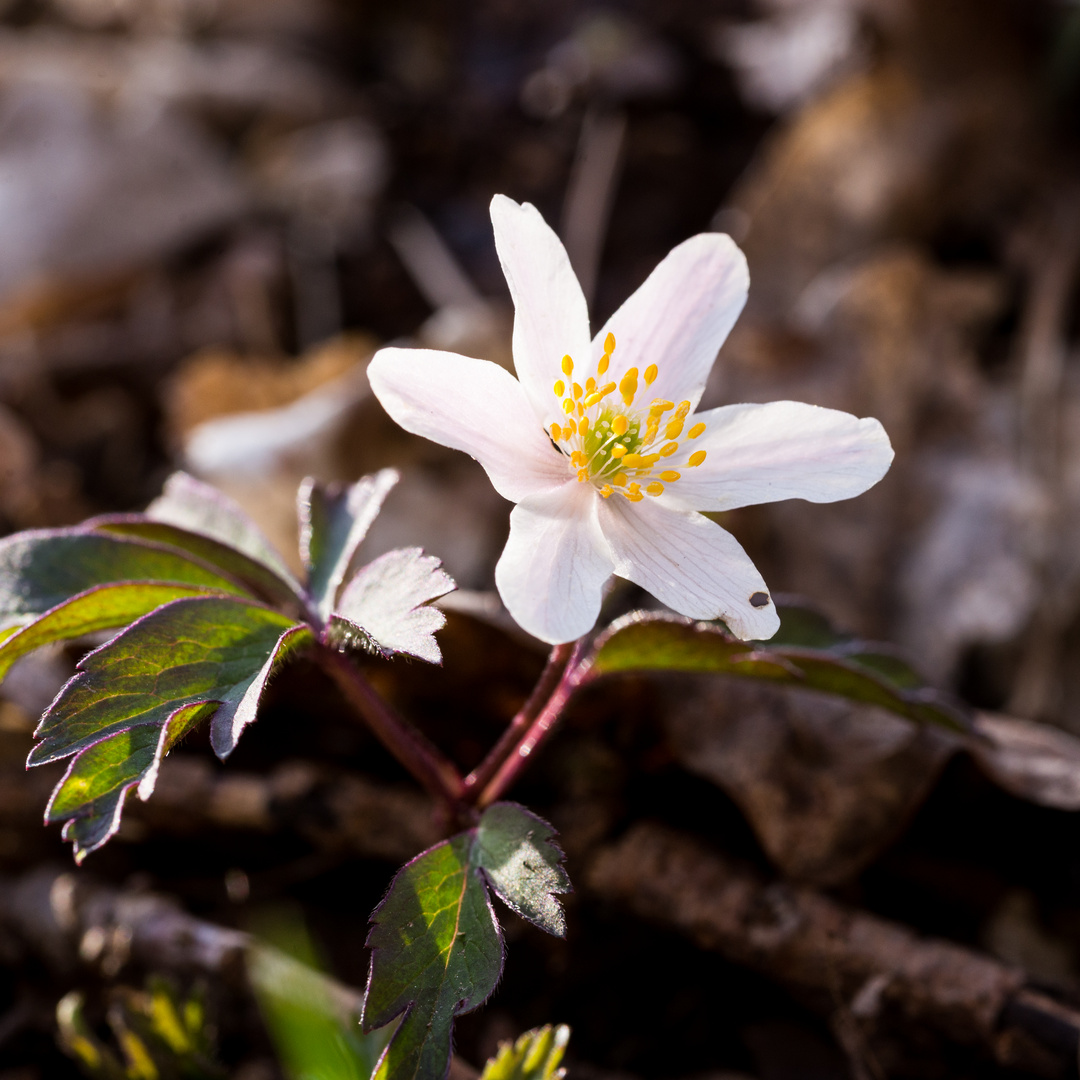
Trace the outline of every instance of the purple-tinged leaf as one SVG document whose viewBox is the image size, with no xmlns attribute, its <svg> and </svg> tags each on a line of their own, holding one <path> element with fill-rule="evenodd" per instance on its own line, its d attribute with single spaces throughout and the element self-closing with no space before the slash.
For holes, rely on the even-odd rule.
<svg viewBox="0 0 1080 1080">
<path fill-rule="evenodd" d="M 235 581 L 194 557 L 147 541 L 121 538 L 78 529 L 29 530 L 0 540 L 0 624 L 24 623 L 60 605 L 72 597 L 96 586 L 120 582 L 151 581 L 194 585 L 220 592 L 243 595 L 245 590 Z"/>
<path fill-rule="evenodd" d="M 119 537 L 132 537 L 179 549 L 224 572 L 243 585 L 255 596 L 273 605 L 299 610 L 305 601 L 299 586 L 294 578 L 284 579 L 264 564 L 223 542 L 172 524 L 149 519 L 142 514 L 103 515 L 84 523 L 83 527 Z"/>
<path fill-rule="evenodd" d="M 562 935 L 566 926 L 555 895 L 570 890 L 550 826 L 516 804 L 504 803 L 487 808 L 475 827 L 437 845 L 412 860 L 397 873 L 386 896 L 372 915 L 372 927 L 368 940 L 372 956 L 362 1024 L 365 1031 L 373 1031 L 404 1015 L 374 1074 L 373 1080 L 443 1080 L 449 1069 L 454 1019 L 484 1003 L 501 976 L 504 956 L 503 937 L 490 900 L 489 886 L 513 909 L 550 932 Z"/>
<path fill-rule="evenodd" d="M 407 548 L 389 552 L 360 569 L 345 586 L 331 619 L 330 636 L 357 643 L 385 655 L 405 653 L 433 663 L 441 663 L 441 652 L 433 634 L 445 624 L 445 616 L 439 609 L 429 606 L 428 602 L 450 592 L 456 587 L 452 578 L 442 569 L 440 559 L 423 554 L 420 548 Z"/>
<path fill-rule="evenodd" d="M 217 489 L 183 472 L 176 472 L 167 479 L 161 496 L 154 500 L 146 510 L 146 518 L 207 536 L 246 555 L 251 559 L 265 566 L 299 593 L 301 587 L 280 554 L 258 526 L 236 502 Z"/>
<path fill-rule="evenodd" d="M 970 730 L 970 719 L 963 706 L 921 682 L 906 664 L 883 648 L 879 649 L 845 640 L 825 648 L 756 642 L 748 643 L 735 638 L 719 624 L 698 622 L 667 614 L 638 612 L 616 621 L 595 641 L 591 672 L 595 675 L 629 671 L 674 671 L 719 673 L 788 684 L 821 691 L 878 706 L 913 721 L 941 726 L 956 731 Z"/>
<path fill-rule="evenodd" d="M 252 717 L 274 661 L 310 640 L 310 629 L 260 605 L 226 597 L 202 596 L 171 601 L 137 621 L 108 643 L 83 658 L 76 673 L 44 715 L 35 734 L 41 740 L 30 754 L 29 766 L 76 755 L 47 810 L 47 821 L 69 820 L 64 834 L 75 841 L 77 860 L 114 834 L 126 792 L 138 784 L 140 797 L 146 799 L 153 789 L 160 760 L 176 741 L 200 721 L 220 710 L 224 715 L 218 741 L 227 746 Z"/>
<path fill-rule="evenodd" d="M 0 682 L 4 679 L 13 665 L 19 658 L 44 645 L 126 625 L 168 602 L 181 598 L 206 594 L 207 590 L 199 586 L 149 582 L 125 582 L 98 586 L 77 595 L 47 612 L 29 624 L 10 628 L 11 632 L 0 641 Z"/>
<path fill-rule="evenodd" d="M 518 804 L 504 802 L 494 804 L 484 812 L 476 831 L 479 848 L 477 856 L 491 886 L 502 901 L 517 914 L 554 936 L 563 937 L 566 931 L 565 915 L 557 897 L 571 890 L 570 880 L 562 866 L 563 853 L 553 841 L 555 832 L 547 822 Z"/>
<path fill-rule="evenodd" d="M 399 475 L 395 470 L 385 469 L 372 476 L 367 476 L 347 487 L 324 485 L 310 478 L 305 480 L 298 494 L 298 511 L 300 522 L 300 553 L 308 573 L 308 591 L 322 618 L 328 618 L 350 562 L 378 513 L 388 493 L 398 481 Z"/>
</svg>

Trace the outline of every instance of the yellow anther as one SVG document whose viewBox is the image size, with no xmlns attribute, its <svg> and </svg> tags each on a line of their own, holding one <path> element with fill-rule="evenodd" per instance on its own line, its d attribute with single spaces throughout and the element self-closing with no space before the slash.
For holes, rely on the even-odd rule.
<svg viewBox="0 0 1080 1080">
<path fill-rule="evenodd" d="M 590 394 L 595 392 L 597 385 L 595 379 L 591 376 L 586 379 L 585 389 L 586 393 Z"/>
<path fill-rule="evenodd" d="M 635 453 L 629 453 L 622 459 L 621 463 L 624 467 L 634 469 L 641 467 L 642 459 L 640 455 Z"/>
<path fill-rule="evenodd" d="M 627 484 L 628 478 L 626 474 L 622 472 L 617 472 L 611 479 L 611 483 L 616 487 L 622 488 Z"/>
<path fill-rule="evenodd" d="M 654 481 L 648 484 L 645 490 L 650 496 L 658 496 L 663 493 L 664 487 L 662 483 Z"/>
<path fill-rule="evenodd" d="M 611 451 L 611 457 L 617 460 L 623 458 L 627 453 L 626 447 L 621 445 L 615 445 Z"/>
<path fill-rule="evenodd" d="M 622 383 L 632 381 L 636 384 L 639 374 L 638 367 L 631 367 L 625 372 Z"/>
<path fill-rule="evenodd" d="M 566 388 L 563 380 L 557 380 L 554 384 L 553 390 L 556 396 L 561 398 L 564 394 Z"/>
<path fill-rule="evenodd" d="M 584 436 L 588 433 L 589 427 L 589 417 L 582 417 L 578 423 L 578 435 Z"/>
<path fill-rule="evenodd" d="M 674 408 L 674 403 L 670 401 L 662 399 L 654 399 L 650 406 L 650 412 L 657 415 Z"/>
<path fill-rule="evenodd" d="M 605 484 L 600 488 L 600 492 L 601 496 L 605 499 L 609 497 L 613 494 L 613 489 L 610 484 Z"/>
<path fill-rule="evenodd" d="M 628 418 L 624 415 L 620 414 L 612 421 L 612 432 L 617 437 L 624 435 L 628 429 L 629 425 Z"/>
<path fill-rule="evenodd" d="M 575 382 L 572 386 L 573 395 L 575 399 L 580 399 L 582 396 L 584 391 L 580 384 Z"/>
<path fill-rule="evenodd" d="M 576 467 L 582 467 L 588 464 L 588 457 L 583 451 L 575 451 L 571 456 L 571 463 Z"/>
<path fill-rule="evenodd" d="M 550 427 L 550 434 L 553 441 L 557 442 L 560 440 L 562 433 L 562 429 L 558 423 L 552 423 Z"/>
<path fill-rule="evenodd" d="M 605 337 L 604 348 L 605 353 L 609 354 L 613 353 L 616 347 L 616 340 L 613 333 L 609 332 Z"/>
<path fill-rule="evenodd" d="M 659 449 L 659 454 L 664 457 L 668 457 L 675 453 L 679 446 L 678 442 L 673 441 L 667 443 Z"/>
<path fill-rule="evenodd" d="M 631 493 L 638 493 L 640 490 L 640 484 L 636 482 L 629 484 L 628 491 Z"/>
<path fill-rule="evenodd" d="M 644 440 L 646 444 L 651 443 L 657 434 L 659 426 L 659 419 L 650 417 L 646 426 L 645 438 Z"/>
<path fill-rule="evenodd" d="M 562 401 L 562 406 L 564 413 L 568 414 L 572 412 L 575 404 L 572 398 L 568 397 Z"/>
<path fill-rule="evenodd" d="M 599 402 L 602 396 L 600 393 L 592 393 L 585 398 L 582 404 L 587 408 L 591 407 Z"/>
<path fill-rule="evenodd" d="M 589 472 L 587 468 L 580 468 L 577 474 L 577 478 L 579 482 L 586 482 L 589 478 Z"/>
<path fill-rule="evenodd" d="M 661 480 L 671 483 L 680 479 L 681 475 L 678 471 L 672 470 L 667 470 L 659 473 Z"/>
<path fill-rule="evenodd" d="M 685 420 L 691 408 L 691 404 L 689 400 L 685 400 L 681 402 L 676 410 L 675 416 L 680 419 Z"/>
<path fill-rule="evenodd" d="M 669 422 L 665 429 L 665 437 L 670 440 L 677 439 L 683 430 L 684 422 L 682 418 L 676 418 Z"/>
<path fill-rule="evenodd" d="M 565 375 L 570 376 L 573 371 L 574 363 L 569 354 L 563 356 L 561 364 L 561 369 Z"/>
<path fill-rule="evenodd" d="M 644 497 L 640 491 L 634 492 L 627 491 L 623 493 L 627 499 L 632 502 L 642 501 Z"/>
<path fill-rule="evenodd" d="M 688 465 L 692 467 L 697 467 L 706 459 L 706 451 L 697 451 L 692 454 L 688 460 Z"/>
<path fill-rule="evenodd" d="M 598 363 L 597 368 L 598 374 L 602 375 L 606 373 L 608 369 L 610 361 L 610 354 L 604 353 Z"/>
<path fill-rule="evenodd" d="M 641 456 L 642 467 L 647 468 L 651 468 L 659 460 L 660 456 L 658 453 Z"/>
<path fill-rule="evenodd" d="M 580 418 L 584 416 L 584 407 L 582 403 L 578 403 L 576 408 L 577 414 Z"/>
<path fill-rule="evenodd" d="M 644 373 L 644 378 L 646 385 L 650 385 L 656 378 L 658 373 L 657 365 L 653 364 L 647 367 Z"/>
<path fill-rule="evenodd" d="M 702 422 L 697 424 L 695 424 L 686 435 L 690 439 L 697 439 L 706 429 L 706 424 Z"/>
<path fill-rule="evenodd" d="M 569 440 L 575 433 L 576 429 L 572 424 L 562 429 L 563 440 Z"/>
</svg>

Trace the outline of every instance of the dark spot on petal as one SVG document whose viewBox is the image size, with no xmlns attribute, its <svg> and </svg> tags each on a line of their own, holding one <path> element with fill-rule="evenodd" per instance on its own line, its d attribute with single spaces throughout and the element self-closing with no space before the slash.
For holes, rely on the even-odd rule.
<svg viewBox="0 0 1080 1080">
<path fill-rule="evenodd" d="M 756 608 L 761 608 L 768 605 L 770 601 L 769 594 L 759 591 L 752 594 L 749 599 L 750 604 Z"/>
</svg>

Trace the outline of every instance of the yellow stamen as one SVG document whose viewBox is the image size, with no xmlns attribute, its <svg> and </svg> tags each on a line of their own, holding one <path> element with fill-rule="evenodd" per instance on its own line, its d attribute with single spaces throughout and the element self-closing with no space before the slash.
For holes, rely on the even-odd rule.
<svg viewBox="0 0 1080 1080">
<path fill-rule="evenodd" d="M 647 444 L 653 441 L 657 434 L 659 426 L 659 419 L 650 417 L 646 427 L 645 438 L 645 443 Z"/>
<path fill-rule="evenodd" d="M 576 467 L 582 467 L 588 464 L 588 457 L 583 451 L 575 451 L 571 456 L 571 463 Z"/>
<path fill-rule="evenodd" d="M 626 474 L 622 472 L 617 472 L 611 479 L 611 483 L 616 487 L 622 488 L 627 484 L 628 478 Z"/>
<path fill-rule="evenodd" d="M 575 404 L 572 398 L 568 397 L 562 402 L 562 406 L 564 413 L 568 414 L 572 412 Z"/>
<path fill-rule="evenodd" d="M 621 414 L 612 421 L 612 430 L 615 436 L 619 437 L 625 434 L 629 426 L 628 418 Z"/>
<path fill-rule="evenodd" d="M 562 429 L 563 439 L 568 441 L 575 433 L 575 428 L 572 424 Z"/>
<path fill-rule="evenodd" d="M 597 370 L 599 375 L 603 375 L 607 372 L 610 361 L 610 354 L 604 353 L 598 363 Z"/>
<path fill-rule="evenodd" d="M 565 392 L 565 384 L 563 380 L 557 380 L 554 385 L 553 389 L 556 396 L 561 398 Z"/>
<path fill-rule="evenodd" d="M 578 435 L 584 436 L 588 433 L 589 427 L 589 417 L 582 417 L 578 423 Z"/>
<path fill-rule="evenodd" d="M 654 454 L 644 455 L 641 458 L 643 468 L 651 468 L 659 460 L 660 455 L 655 453 Z"/>
<path fill-rule="evenodd" d="M 613 489 L 610 484 L 606 484 L 600 488 L 600 492 L 601 496 L 605 499 L 609 497 L 613 494 Z"/>
<path fill-rule="evenodd" d="M 660 473 L 660 479 L 669 483 L 674 482 L 680 479 L 681 475 L 678 471 L 672 470 L 667 470 Z"/>
<path fill-rule="evenodd" d="M 611 456 L 616 459 L 624 457 L 627 453 L 626 447 L 621 445 L 615 445 L 611 451 Z"/>
<path fill-rule="evenodd" d="M 664 457 L 668 457 L 675 453 L 679 446 L 678 442 L 671 441 L 667 443 L 659 449 L 659 454 Z"/>
<path fill-rule="evenodd" d="M 697 439 L 706 429 L 705 423 L 701 422 L 692 427 L 687 434 L 688 439 Z"/>
<path fill-rule="evenodd" d="M 680 419 L 685 420 L 691 408 L 691 404 L 689 400 L 685 400 L 681 402 L 676 410 L 675 416 Z"/>
<path fill-rule="evenodd" d="M 582 468 L 578 470 L 577 478 L 579 482 L 586 482 L 589 478 L 589 470 L 586 468 Z"/>
<path fill-rule="evenodd" d="M 657 415 L 674 408 L 674 403 L 670 401 L 662 399 L 654 399 L 650 406 L 650 412 Z"/>
<path fill-rule="evenodd" d="M 666 427 L 665 432 L 666 438 L 670 440 L 677 439 L 683 430 L 684 422 L 682 418 L 676 418 L 669 422 Z"/>
<path fill-rule="evenodd" d="M 561 369 L 565 375 L 570 376 L 573 371 L 574 363 L 569 354 L 563 356 L 561 364 Z"/>
<path fill-rule="evenodd" d="M 613 334 L 609 332 L 605 337 L 604 348 L 605 353 L 609 354 L 613 353 L 616 347 L 616 340 Z"/>
<path fill-rule="evenodd" d="M 576 409 L 578 417 L 584 417 L 584 407 L 582 403 L 578 403 Z"/>
<path fill-rule="evenodd" d="M 627 499 L 632 502 L 642 501 L 644 497 L 640 492 L 628 492 L 630 491 L 624 493 Z"/>
<path fill-rule="evenodd" d="M 663 493 L 664 487 L 662 483 L 657 482 L 653 482 L 648 484 L 645 490 L 650 496 L 658 496 Z"/>
<path fill-rule="evenodd" d="M 644 373 L 644 378 L 646 385 L 650 385 L 656 378 L 658 373 L 657 365 L 653 364 L 647 367 Z"/>
<path fill-rule="evenodd" d="M 597 385 L 595 379 L 591 376 L 587 378 L 585 386 L 585 391 L 590 394 L 595 392 Z"/>
<path fill-rule="evenodd" d="M 556 423 L 552 423 L 550 427 L 550 432 L 552 440 L 556 442 L 560 440 L 562 432 L 560 425 Z"/>
<path fill-rule="evenodd" d="M 640 455 L 635 453 L 625 455 L 621 463 L 624 467 L 633 469 L 641 467 L 642 463 L 642 459 Z"/>
<path fill-rule="evenodd" d="M 692 454 L 688 460 L 688 465 L 692 467 L 697 467 L 706 459 L 706 451 L 697 451 Z"/>
<path fill-rule="evenodd" d="M 574 399 L 580 399 L 583 393 L 583 389 L 580 384 L 575 382 L 572 386 L 573 393 Z"/>
</svg>

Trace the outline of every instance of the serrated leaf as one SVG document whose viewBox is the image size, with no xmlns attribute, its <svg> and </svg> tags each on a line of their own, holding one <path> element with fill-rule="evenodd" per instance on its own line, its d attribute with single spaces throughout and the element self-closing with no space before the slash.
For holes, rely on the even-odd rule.
<svg viewBox="0 0 1080 1080">
<path fill-rule="evenodd" d="M 433 634 L 445 624 L 445 614 L 427 603 L 453 590 L 456 586 L 452 578 L 442 569 L 440 559 L 425 554 L 418 548 L 406 548 L 389 552 L 360 569 L 348 582 L 334 610 L 331 631 L 347 637 L 349 633 L 357 635 L 367 646 L 384 654 L 405 653 L 433 663 L 441 663 L 441 652 Z"/>
<path fill-rule="evenodd" d="M 566 1070 L 559 1067 L 570 1037 L 570 1028 L 566 1025 L 546 1026 L 523 1033 L 514 1043 L 507 1042 L 501 1043 L 497 1054 L 487 1062 L 481 1076 L 481 1080 L 561 1080 Z"/>
<path fill-rule="evenodd" d="M 560 865 L 561 853 L 552 842 L 554 832 L 546 822 L 513 803 L 495 803 L 482 814 L 477 826 L 431 848 L 401 868 L 374 914 L 368 942 L 372 956 L 363 1021 L 365 1032 L 382 1027 L 404 1013 L 397 1031 L 382 1057 L 372 1080 L 442 1080 L 449 1069 L 453 1019 L 483 1004 L 498 982 L 503 966 L 503 937 L 489 898 L 489 886 L 509 906 L 544 929 L 561 936 L 566 927 L 555 894 L 569 891 L 569 882 Z"/>
<path fill-rule="evenodd" d="M 83 527 L 119 537 L 132 537 L 179 549 L 224 572 L 243 585 L 254 595 L 276 605 L 295 607 L 303 602 L 302 590 L 294 578 L 284 579 L 263 563 L 220 541 L 173 524 L 152 520 L 139 514 L 101 516 L 84 523 Z"/>
<path fill-rule="evenodd" d="M 909 666 L 889 655 L 887 649 L 874 650 L 847 640 L 830 649 L 743 642 L 733 637 L 721 626 L 658 613 L 637 613 L 617 621 L 597 639 L 592 670 L 595 675 L 631 671 L 673 671 L 723 673 L 816 689 L 886 709 L 911 720 L 966 732 L 971 725 L 964 707 L 922 683 Z"/>
<path fill-rule="evenodd" d="M 176 472 L 167 479 L 162 494 L 147 507 L 146 514 L 148 519 L 173 525 L 186 530 L 204 535 L 240 552 L 271 570 L 276 576 L 289 583 L 298 592 L 300 587 L 281 555 L 258 526 L 236 502 L 217 489 L 183 472 Z"/>
<path fill-rule="evenodd" d="M 351 560 L 379 511 L 386 496 L 398 481 L 399 475 L 395 470 L 385 469 L 372 476 L 367 476 L 349 486 L 325 485 L 309 478 L 305 480 L 298 494 L 298 512 L 300 520 L 300 552 L 308 574 L 308 591 L 323 620 L 328 618 Z"/>
<path fill-rule="evenodd" d="M 29 530 L 0 540 L 0 624 L 25 623 L 96 586 L 120 582 L 152 581 L 194 585 L 225 593 L 246 595 L 242 586 L 205 563 L 170 548 L 140 540 L 115 537 L 78 529 Z"/>
<path fill-rule="evenodd" d="M 379 1061 L 373 1080 L 442 1080 L 449 1068 L 454 1017 L 478 1007 L 492 993 L 502 971 L 503 939 L 475 853 L 474 833 L 466 832 L 435 846 L 406 864 L 394 878 L 387 895 L 373 914 L 368 944 L 373 952 L 362 1025 L 366 1032 L 383 1026 L 405 1013 L 394 1037 Z"/>
<path fill-rule="evenodd" d="M 0 682 L 4 679 L 13 665 L 19 658 L 44 645 L 126 625 L 164 604 L 175 599 L 205 594 L 206 590 L 198 586 L 163 584 L 155 582 L 127 582 L 118 584 L 97 586 L 78 595 L 50 610 L 29 624 L 10 628 L 11 632 L 0 637 Z"/>
<path fill-rule="evenodd" d="M 563 853 L 552 840 L 556 832 L 544 821 L 517 803 L 495 803 L 484 812 L 477 828 L 477 857 L 493 889 L 503 902 L 518 914 L 554 936 L 563 937 L 566 931 L 565 914 L 556 896 L 571 891 L 569 879 L 562 866 Z"/>
<path fill-rule="evenodd" d="M 213 715 L 211 738 L 220 753 L 232 748 L 241 728 L 252 719 L 273 665 L 312 637 L 309 628 L 260 605 L 223 597 L 203 596 L 172 601 L 138 620 L 110 642 L 83 658 L 78 670 L 43 717 L 34 735 L 40 740 L 27 760 L 30 766 L 76 755 L 47 806 L 46 821 L 66 821 L 64 836 L 74 841 L 77 860 L 106 841 L 117 829 L 126 792 L 138 784 L 140 798 L 147 799 L 153 789 L 160 761 L 173 745 L 199 722 Z"/>
</svg>

